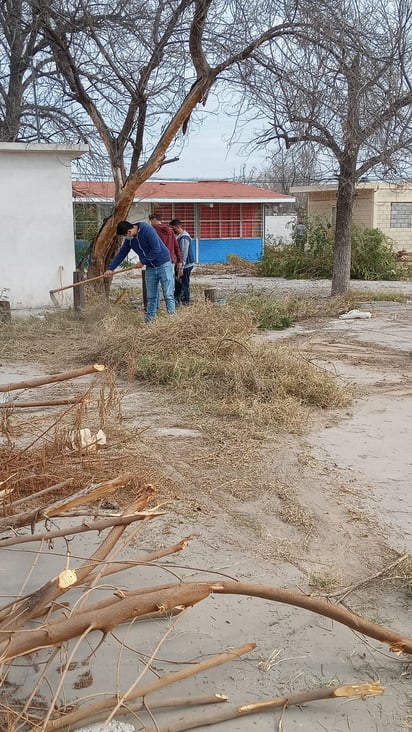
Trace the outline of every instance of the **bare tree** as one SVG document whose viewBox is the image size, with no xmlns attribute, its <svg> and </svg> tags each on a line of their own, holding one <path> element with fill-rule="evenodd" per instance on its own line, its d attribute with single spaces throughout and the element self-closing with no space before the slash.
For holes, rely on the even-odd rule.
<svg viewBox="0 0 412 732">
<path fill-rule="evenodd" d="M 310 144 L 302 144 L 294 146 L 287 150 L 282 146 L 272 155 L 269 163 L 261 169 L 253 168 L 247 172 L 243 171 L 240 181 L 288 194 L 293 186 L 307 185 L 319 179 L 320 172 L 319 170 L 317 154 Z M 299 218 L 305 218 L 307 206 L 307 193 L 302 193 L 295 194 L 296 202 L 291 209 L 296 211 Z"/>
<path fill-rule="evenodd" d="M 178 135 L 185 132 L 191 115 L 197 105 L 204 102 L 215 81 L 233 66 L 240 65 L 265 43 L 273 42 L 294 27 L 282 4 L 283 0 L 276 0 L 263 12 L 262 3 L 237 0 L 228 6 L 223 0 L 173 0 L 169 2 L 134 0 L 117 0 L 109 6 L 104 2 L 92 3 L 88 0 L 34 0 L 44 36 L 52 51 L 58 74 L 64 86 L 66 98 L 81 108 L 93 125 L 105 150 L 116 189 L 113 213 L 105 222 L 96 239 L 91 257 L 90 276 L 102 272 L 113 253 L 116 243 L 115 233 L 118 221 L 126 218 L 138 187 L 169 161 L 166 154 Z M 276 17 L 279 21 L 271 26 L 267 17 Z"/>
<path fill-rule="evenodd" d="M 412 147 L 411 24 L 411 3 L 398 0 L 390 4 L 368 0 L 360 4 L 350 0 L 338 4 L 325 0 L 318 5 L 301 3 L 297 11 L 300 26 L 295 36 L 285 38 L 281 49 L 272 47 L 255 53 L 253 59 L 255 66 L 249 64 L 241 82 L 245 85 L 251 101 L 270 121 L 259 141 L 265 145 L 274 140 L 283 142 L 287 149 L 307 141 L 318 147 L 320 162 L 337 180 L 336 231 L 332 294 L 343 293 L 349 289 L 350 277 L 352 209 L 357 181 L 369 171 L 382 175 L 400 173 L 405 163 L 410 163 Z"/>
<path fill-rule="evenodd" d="M 28 142 L 41 142 L 62 141 L 73 142 L 83 137 L 87 128 L 87 119 L 67 100 L 62 104 L 62 91 L 57 80 L 53 59 L 47 46 L 47 42 L 41 32 L 41 27 L 36 9 L 30 0 L 3 0 L 0 6 L 0 141 L 7 142 L 23 141 Z"/>
<path fill-rule="evenodd" d="M 39 40 L 37 24 L 29 3 L 22 0 L 4 0 L 0 7 L 0 141 L 7 142 L 13 142 L 17 140 L 23 127 L 25 139 L 29 139 L 33 134 L 37 135 L 36 126 L 31 124 L 27 118 L 28 107 L 33 105 L 33 98 L 29 96 L 33 90 L 33 79 L 35 72 L 33 59 L 39 47 Z"/>
</svg>

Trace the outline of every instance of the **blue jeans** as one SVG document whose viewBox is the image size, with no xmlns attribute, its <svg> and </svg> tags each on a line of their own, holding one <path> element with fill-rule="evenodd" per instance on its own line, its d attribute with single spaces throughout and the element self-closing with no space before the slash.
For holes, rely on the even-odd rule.
<svg viewBox="0 0 412 732">
<path fill-rule="evenodd" d="M 151 267 L 147 266 L 145 275 L 147 298 L 147 309 L 145 321 L 150 322 L 155 318 L 158 307 L 158 294 L 159 284 L 161 286 L 168 314 L 175 314 L 174 287 L 174 274 L 172 262 L 167 262 L 159 267 Z"/>
<path fill-rule="evenodd" d="M 194 266 L 190 266 L 183 269 L 183 274 L 180 280 L 176 278 L 175 285 L 175 290 L 174 295 L 176 301 L 186 305 L 190 304 L 190 276 Z"/>
</svg>

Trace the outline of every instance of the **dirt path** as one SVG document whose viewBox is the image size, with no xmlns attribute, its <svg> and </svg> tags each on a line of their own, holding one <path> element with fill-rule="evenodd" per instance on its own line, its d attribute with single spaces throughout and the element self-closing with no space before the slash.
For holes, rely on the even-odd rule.
<svg viewBox="0 0 412 732">
<path fill-rule="evenodd" d="M 412 411 L 412 378 L 411 373 L 412 315 L 411 304 L 367 304 L 373 318 L 367 321 L 322 320 L 263 337 L 285 339 L 315 362 L 327 367 L 357 390 L 353 408 L 315 417 L 307 435 L 280 434 L 265 440 L 241 441 L 217 420 L 196 418 L 160 391 L 119 382 L 118 387 L 123 391 L 121 432 L 125 444 L 110 449 L 110 430 L 107 456 L 116 470 L 134 458 L 144 479 L 153 481 L 168 504 L 168 516 L 156 522 L 138 547 L 149 550 L 160 543 L 171 544 L 189 534 L 194 536 L 183 556 L 159 570 L 154 580 L 167 581 L 169 569 L 186 578 L 220 571 L 228 575 L 324 595 L 366 579 L 412 548 L 411 499 L 410 483 Z M 246 659 L 181 687 L 194 694 L 207 688 L 226 693 L 237 703 L 318 686 L 380 679 L 387 690 L 382 697 L 353 702 L 324 702 L 288 710 L 283 721 L 283 731 L 334 732 L 404 731 L 411 717 L 410 696 L 411 664 L 339 625 L 297 609 L 246 598 L 216 596 L 189 612 L 163 645 L 154 667 L 160 670 L 174 669 L 176 661 L 189 661 L 252 640 L 258 642 L 257 650 Z M 358 613 L 410 634 L 412 601 L 406 585 L 385 578 L 352 592 L 344 602 Z M 119 681 L 111 659 L 119 654 L 119 644 L 111 638 L 103 648 L 103 661 L 96 671 L 92 692 L 117 688 Z M 278 715 L 267 714 L 214 727 L 218 732 L 255 729 L 264 732 L 277 728 Z M 145 623 L 145 632 L 125 631 L 126 645 L 138 646 L 139 654 L 150 653 L 163 630 Z M 245 278 L 219 279 L 219 289 L 251 286 Z M 129 662 L 122 671 L 122 686 L 134 675 Z M 39 566 L 31 579 L 32 585 L 51 569 Z M 0 377 L 4 382 L 14 364 L 2 363 Z M 325 294 L 328 282 L 304 285 Z M 141 569 L 142 582 L 154 581 L 148 570 Z M 74 670 L 68 678 L 74 683 L 80 671 Z M 411 284 L 402 285 L 403 291 L 412 292 Z M 30 365 L 19 370 L 27 376 Z M 21 683 L 30 684 L 28 672 Z M 65 547 L 56 543 L 56 554 Z"/>
</svg>

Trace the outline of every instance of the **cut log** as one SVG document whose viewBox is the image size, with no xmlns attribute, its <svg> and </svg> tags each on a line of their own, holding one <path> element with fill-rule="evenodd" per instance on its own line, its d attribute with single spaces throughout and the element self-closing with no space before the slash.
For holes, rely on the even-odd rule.
<svg viewBox="0 0 412 732">
<path fill-rule="evenodd" d="M 106 365 L 94 364 L 75 370 L 58 374 L 56 374 L 24 381 L 0 385 L 0 392 L 7 392 L 22 389 L 26 389 L 53 383 L 56 383 L 94 373 L 99 373 L 107 369 Z"/>
</svg>

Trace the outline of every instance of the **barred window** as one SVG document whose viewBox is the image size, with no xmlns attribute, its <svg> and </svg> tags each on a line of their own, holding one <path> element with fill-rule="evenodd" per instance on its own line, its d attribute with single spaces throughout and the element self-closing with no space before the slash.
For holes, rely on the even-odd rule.
<svg viewBox="0 0 412 732">
<path fill-rule="evenodd" d="M 245 204 L 233 203 L 218 203 L 214 204 L 204 204 L 199 206 L 200 234 L 200 239 L 255 238 L 260 237 L 262 232 L 262 223 L 261 208 L 260 204 L 250 203 Z"/>
<path fill-rule="evenodd" d="M 412 228 L 412 203 L 408 203 L 391 203 L 390 228 Z"/>
<path fill-rule="evenodd" d="M 188 232 L 192 238 L 194 235 L 194 204 L 191 203 L 177 202 L 175 203 L 168 203 L 156 204 L 153 206 L 153 210 L 160 214 L 162 221 L 168 224 L 172 219 L 177 218 L 181 220 L 183 228 Z"/>
</svg>

